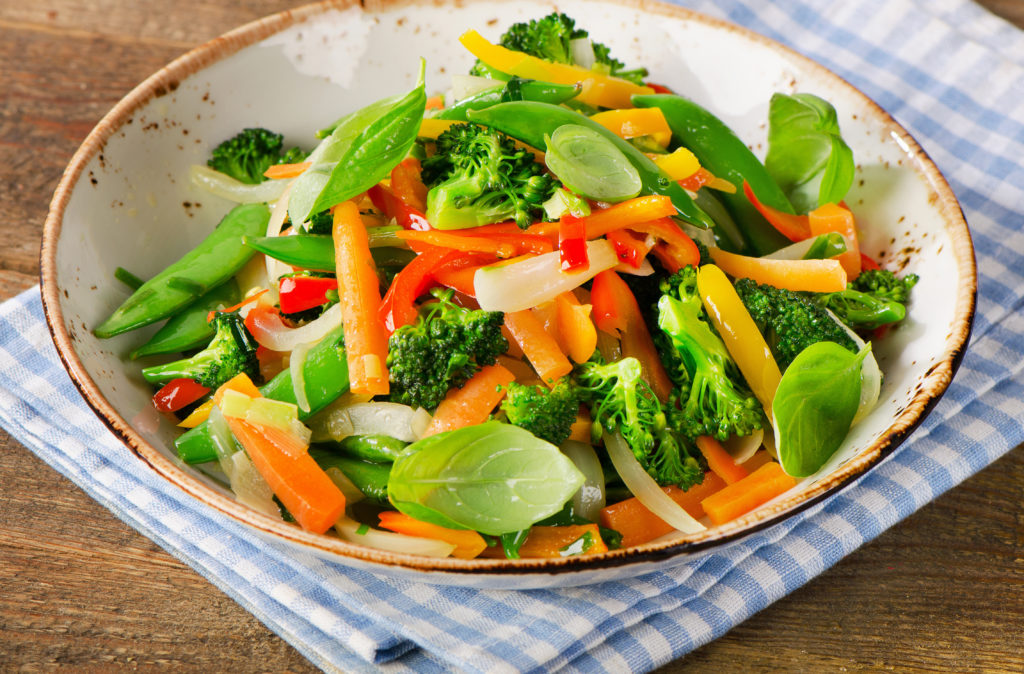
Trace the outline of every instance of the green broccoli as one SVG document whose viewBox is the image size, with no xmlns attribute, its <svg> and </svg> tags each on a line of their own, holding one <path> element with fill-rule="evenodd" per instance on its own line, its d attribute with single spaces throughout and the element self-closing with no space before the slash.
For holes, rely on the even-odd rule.
<svg viewBox="0 0 1024 674">
<path fill-rule="evenodd" d="M 593 62 L 611 74 L 641 85 L 648 72 L 643 68 L 626 70 L 624 64 L 610 55 L 610 50 L 606 45 L 588 40 L 589 32 L 575 27 L 575 20 L 564 14 L 555 12 L 540 19 L 513 24 L 500 38 L 500 44 L 506 48 L 522 52 L 552 62 L 574 65 L 582 65 L 577 60 L 572 43 L 576 40 L 587 41 L 591 50 L 593 54 Z M 478 61 L 471 74 L 487 76 L 489 70 Z"/>
<path fill-rule="evenodd" d="M 677 426 L 690 440 L 706 434 L 724 440 L 735 435 L 748 435 L 763 427 L 763 415 L 759 401 L 749 390 L 722 340 L 709 324 L 697 288 L 695 267 L 687 266 L 662 283 L 663 294 L 658 303 L 658 327 L 668 337 L 677 357 L 665 364 L 676 371 L 670 374 L 678 387 L 681 409 L 676 420 Z"/>
<path fill-rule="evenodd" d="M 863 270 L 848 286 L 852 289 L 904 304 L 908 302 L 911 290 L 919 282 L 919 277 L 915 274 L 908 274 L 901 278 L 897 277 L 893 271 L 879 269 Z"/>
<path fill-rule="evenodd" d="M 559 446 L 569 437 L 572 425 L 578 413 L 580 402 L 575 386 L 568 377 L 559 380 L 552 389 L 545 386 L 530 386 L 513 382 L 506 388 L 506 396 L 502 402 L 501 407 L 510 423 L 528 430 L 539 438 Z"/>
<path fill-rule="evenodd" d="M 301 161 L 306 155 L 296 147 L 286 151 L 283 148 L 283 136 L 262 128 L 256 127 L 244 129 L 233 137 L 221 143 L 213 149 L 208 164 L 213 169 L 230 176 L 244 183 L 255 184 L 266 180 L 263 174 L 271 166 L 278 163 L 293 163 Z"/>
<path fill-rule="evenodd" d="M 610 433 L 620 433 L 641 465 L 661 486 L 676 485 L 684 489 L 703 481 L 704 471 L 700 461 L 686 438 L 672 427 L 662 405 L 642 376 L 642 366 L 636 358 L 629 357 L 607 364 L 595 359 L 579 365 L 576 373 L 581 397 L 590 407 L 595 429 L 601 428 Z"/>
<path fill-rule="evenodd" d="M 398 328 L 390 337 L 387 363 L 390 375 L 390 396 L 392 401 L 433 410 L 444 398 L 450 388 L 462 386 L 481 366 L 495 364 L 497 356 L 508 350 L 508 343 L 501 331 L 504 313 L 465 309 L 451 301 L 453 291 L 436 289 L 431 292 L 438 301 L 424 304 L 415 323 Z"/>
<path fill-rule="evenodd" d="M 814 301 L 828 309 L 854 331 L 869 331 L 884 325 L 900 322 L 905 318 L 906 310 L 905 304 L 909 299 L 910 291 L 920 278 L 912 273 L 900 279 L 893 272 L 886 270 L 866 270 L 848 284 L 845 290 L 832 293 L 815 293 L 810 295 Z"/>
<path fill-rule="evenodd" d="M 516 146 L 513 140 L 496 130 L 471 124 L 455 124 L 438 136 L 435 154 L 422 162 L 422 179 L 429 189 L 427 200 L 427 220 L 438 229 L 454 229 L 488 224 L 514 219 L 521 228 L 529 227 L 543 211 L 543 203 L 551 197 L 558 184 L 528 150 Z"/>
<path fill-rule="evenodd" d="M 860 350 L 842 325 L 833 318 L 825 308 L 803 293 L 777 288 L 747 279 L 739 279 L 734 285 L 737 293 L 765 339 L 780 368 L 784 371 L 799 353 L 812 344 L 822 341 L 832 341 L 856 354 Z"/>
<path fill-rule="evenodd" d="M 259 364 L 256 357 L 257 343 L 237 312 L 218 312 L 213 319 L 215 334 L 206 348 L 189 358 L 142 369 L 142 375 L 149 383 L 161 385 L 177 378 L 189 378 L 208 388 L 214 389 L 238 374 L 245 373 L 255 380 L 259 375 Z"/>
</svg>

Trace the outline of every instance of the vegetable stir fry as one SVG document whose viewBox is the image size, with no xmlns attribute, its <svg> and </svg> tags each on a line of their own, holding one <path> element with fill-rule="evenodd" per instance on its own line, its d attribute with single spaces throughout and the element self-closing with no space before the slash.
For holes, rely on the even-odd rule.
<svg viewBox="0 0 1024 674">
<path fill-rule="evenodd" d="M 122 268 L 116 275 L 135 291 L 94 333 L 102 339 L 165 321 L 130 357 L 144 360 L 141 377 L 158 388 L 152 402 L 186 430 L 176 442 L 179 457 L 228 483 L 241 503 L 309 530 L 384 550 L 429 556 L 558 557 L 592 554 L 724 524 L 778 497 L 826 466 L 849 432 L 877 403 L 882 378 L 870 344 L 904 319 L 916 276 L 897 277 L 860 252 L 856 219 L 843 200 L 854 179 L 853 152 L 842 139 L 834 107 L 812 93 L 775 94 L 769 103 L 767 153 L 763 162 L 714 114 L 618 60 L 569 17 L 557 13 L 510 27 L 496 44 L 471 30 L 460 38 L 477 63 L 441 95 L 428 97 L 423 72 L 413 90 L 371 104 L 318 131 L 312 150 L 287 149 L 282 136 L 264 128 L 247 128 L 213 148 L 207 165 L 192 167 L 192 182 L 237 204 L 194 250 L 144 282 Z"/>
</svg>

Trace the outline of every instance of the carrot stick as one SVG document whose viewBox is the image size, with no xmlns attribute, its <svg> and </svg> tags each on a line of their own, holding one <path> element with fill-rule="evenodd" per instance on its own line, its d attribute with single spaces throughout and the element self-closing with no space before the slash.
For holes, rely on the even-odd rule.
<svg viewBox="0 0 1024 674">
<path fill-rule="evenodd" d="M 386 362 L 388 350 L 388 333 L 379 315 L 381 299 L 379 283 L 368 243 L 368 237 L 357 206 L 351 200 L 334 207 L 333 233 L 339 293 L 345 336 L 348 366 L 352 392 L 376 395 L 389 393 L 389 378 Z"/>
<path fill-rule="evenodd" d="M 732 484 L 744 478 L 748 475 L 747 469 L 737 464 L 717 440 L 711 436 L 699 436 L 696 440 L 696 446 L 705 458 L 711 471 L 722 478 L 726 484 Z"/>
<path fill-rule="evenodd" d="M 341 491 L 308 453 L 308 445 L 286 431 L 274 428 L 252 424 L 240 418 L 225 417 L 231 431 L 243 447 L 257 469 L 280 500 L 303 529 L 317 533 L 325 533 L 338 519 L 345 509 L 345 498 Z"/>
<path fill-rule="evenodd" d="M 444 541 L 457 546 L 450 555 L 462 559 L 471 559 L 477 557 L 487 546 L 486 541 L 478 532 L 466 529 L 461 530 L 448 528 L 414 519 L 406 514 L 395 511 L 384 511 L 379 514 L 381 527 L 401 534 Z"/>
<path fill-rule="evenodd" d="M 845 289 L 848 277 L 841 263 L 835 259 L 815 260 L 782 260 L 752 257 L 731 253 L 713 247 L 710 251 L 716 265 L 733 278 L 750 278 L 756 282 L 794 291 L 837 292 Z"/>
<path fill-rule="evenodd" d="M 713 524 L 718 525 L 728 522 L 756 508 L 788 490 L 798 483 L 794 478 L 784 473 L 779 463 L 771 462 L 762 466 L 743 479 L 730 485 L 703 500 L 701 504 Z"/>
<path fill-rule="evenodd" d="M 577 414 L 576 420 L 571 425 L 569 439 L 590 444 L 594 444 L 593 433 L 593 423 L 588 411 L 582 406 Z"/>
<path fill-rule="evenodd" d="M 754 453 L 751 457 L 741 464 L 744 469 L 749 473 L 754 471 L 769 462 L 774 461 L 774 457 L 765 449 L 761 449 Z"/>
<path fill-rule="evenodd" d="M 581 304 L 572 292 L 568 291 L 556 296 L 555 301 L 556 322 L 559 334 L 564 342 L 570 358 L 577 363 L 582 363 L 588 360 L 593 354 L 597 346 L 597 330 L 590 316 L 592 306 Z"/>
<path fill-rule="evenodd" d="M 645 507 L 636 497 L 607 506 L 600 511 L 600 525 L 615 530 L 623 535 L 622 546 L 627 547 L 642 544 L 674 531 L 672 526 L 666 523 Z M 693 517 L 698 519 L 706 515 L 700 501 L 726 487 L 725 482 L 715 473 L 707 472 L 701 484 L 692 486 L 685 491 L 675 486 L 664 487 L 663 491 L 669 496 Z"/>
<path fill-rule="evenodd" d="M 467 252 L 482 253 L 488 253 L 503 258 L 513 257 L 516 253 L 517 249 L 515 245 L 507 242 L 497 241 L 492 238 L 488 238 L 462 235 L 436 230 L 421 231 L 411 230 L 402 230 L 395 233 L 396 237 L 405 241 L 425 243 L 431 245 Z"/>
<path fill-rule="evenodd" d="M 526 539 L 519 548 L 519 554 L 521 558 L 553 558 L 577 554 L 592 554 L 608 551 L 607 546 L 601 537 L 597 523 L 584 525 L 542 526 L 533 526 Z M 579 551 L 574 544 L 589 534 L 589 541 L 580 541 Z M 584 549 L 587 542 L 589 546 Z"/>
<path fill-rule="evenodd" d="M 505 325 L 542 380 L 550 385 L 573 370 L 572 365 L 555 340 L 544 328 L 543 324 L 530 309 L 505 313 Z"/>
<path fill-rule="evenodd" d="M 855 279 L 861 273 L 861 258 L 854 216 L 850 210 L 839 205 L 830 203 L 819 207 L 808 214 L 808 222 L 812 236 L 830 232 L 836 232 L 842 235 L 846 241 L 847 251 L 834 257 L 845 269 L 848 279 Z"/>
<path fill-rule="evenodd" d="M 298 176 L 311 166 L 311 162 L 299 162 L 301 163 L 276 164 L 269 167 L 263 174 L 267 179 L 280 179 L 293 178 Z"/>
<path fill-rule="evenodd" d="M 423 435 L 427 436 L 476 424 L 483 423 L 505 395 L 505 387 L 515 379 L 514 375 L 507 369 L 498 364 L 484 367 L 468 380 L 461 389 L 452 389 L 437 408 L 431 422 Z"/>
<path fill-rule="evenodd" d="M 586 236 L 588 240 L 600 237 L 615 229 L 632 228 L 642 223 L 675 215 L 676 211 L 669 197 L 661 195 L 647 195 L 621 202 L 604 209 L 592 211 L 590 215 L 583 218 L 585 226 Z M 557 237 L 559 222 L 537 223 L 525 231 L 530 234 L 538 234 L 551 237 Z"/>
</svg>

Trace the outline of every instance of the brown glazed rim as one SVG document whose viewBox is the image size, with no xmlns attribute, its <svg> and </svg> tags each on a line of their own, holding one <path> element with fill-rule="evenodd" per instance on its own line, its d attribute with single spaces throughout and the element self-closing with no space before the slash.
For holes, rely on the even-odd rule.
<svg viewBox="0 0 1024 674">
<path fill-rule="evenodd" d="M 719 527 L 672 542 L 658 542 L 594 555 L 553 559 L 493 560 L 435 559 L 380 551 L 352 544 L 333 537 L 305 532 L 294 526 L 258 513 L 203 483 L 179 463 L 145 442 L 105 398 L 79 359 L 65 323 L 60 301 L 56 252 L 66 206 L 86 165 L 134 112 L 151 99 L 174 89 L 180 81 L 213 63 L 290 26 L 331 10 L 361 6 L 369 13 L 418 4 L 400 0 L 329 0 L 272 15 L 245 25 L 187 52 L 145 80 L 126 96 L 97 124 L 71 159 L 54 194 L 44 228 L 41 256 L 42 297 L 46 318 L 58 352 L 75 385 L 98 416 L 149 468 L 207 505 L 260 532 L 336 556 L 339 562 L 357 560 L 374 565 L 420 571 L 427 582 L 436 574 L 554 574 L 596 571 L 617 566 L 652 562 L 711 548 L 774 524 L 839 490 L 892 452 L 922 420 L 946 390 L 962 358 L 969 337 L 975 309 L 977 281 L 973 246 L 960 206 L 942 174 L 916 141 L 880 107 L 829 70 L 792 50 L 746 29 L 681 8 L 652 0 L 618 0 L 618 4 L 643 12 L 698 22 L 738 34 L 755 43 L 778 50 L 807 69 L 835 80 L 870 106 L 889 132 L 914 159 L 915 167 L 934 192 L 954 248 L 956 262 L 968 280 L 959 286 L 956 302 L 956 317 L 941 358 L 926 374 L 913 397 L 883 436 L 813 487 Z"/>
</svg>

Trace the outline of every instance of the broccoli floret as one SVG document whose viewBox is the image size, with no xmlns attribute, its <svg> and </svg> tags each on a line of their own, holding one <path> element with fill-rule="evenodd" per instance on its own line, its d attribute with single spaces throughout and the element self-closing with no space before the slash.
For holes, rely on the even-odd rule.
<svg viewBox="0 0 1024 674">
<path fill-rule="evenodd" d="M 901 278 L 897 277 L 893 271 L 879 269 L 863 270 L 849 285 L 851 289 L 870 294 L 904 304 L 908 302 L 911 290 L 919 280 L 918 274 L 908 274 Z"/>
<path fill-rule="evenodd" d="M 607 364 L 594 359 L 577 367 L 577 378 L 582 398 L 590 407 L 595 426 L 611 433 L 620 433 L 636 458 L 648 473 L 662 486 L 675 485 L 685 489 L 703 480 L 704 469 L 687 439 L 670 425 L 664 408 L 642 376 L 642 366 L 636 358 L 629 357 Z"/>
<path fill-rule="evenodd" d="M 501 331 L 504 313 L 465 309 L 451 301 L 453 291 L 436 289 L 431 292 L 438 301 L 424 304 L 419 317 L 415 323 L 398 328 L 390 337 L 387 363 L 390 373 L 391 401 L 433 410 L 444 398 L 450 388 L 462 386 L 481 366 L 495 364 L 497 356 L 508 350 L 508 343 Z"/>
<path fill-rule="evenodd" d="M 506 48 L 525 53 L 552 62 L 579 65 L 573 55 L 572 40 L 589 38 L 588 32 L 576 27 L 575 20 L 564 14 L 555 12 L 540 19 L 513 24 L 500 38 L 500 44 Z M 611 56 L 609 48 L 603 44 L 591 41 L 595 64 L 599 64 L 613 75 L 641 85 L 647 74 L 646 69 L 638 69 L 626 70 L 624 64 Z"/>
<path fill-rule="evenodd" d="M 756 283 L 749 279 L 740 279 L 735 284 L 735 289 L 766 341 L 781 369 L 785 370 L 801 351 L 812 344 L 822 341 L 831 341 L 854 353 L 860 351 L 844 327 L 831 316 L 826 309 L 805 294 Z"/>
<path fill-rule="evenodd" d="M 455 124 L 438 136 L 435 155 L 423 161 L 422 177 L 429 190 L 427 200 L 427 219 L 434 226 L 445 230 L 489 224 L 513 219 L 522 228 L 529 227 L 543 210 L 542 204 L 549 199 L 558 184 L 528 150 L 516 146 L 511 138 L 493 129 L 470 124 Z"/>
<path fill-rule="evenodd" d="M 687 266 L 662 283 L 662 295 L 658 303 L 658 325 L 675 350 L 676 358 L 665 364 L 673 370 L 669 375 L 679 388 L 681 408 L 675 421 L 682 432 L 692 440 L 706 434 L 724 440 L 734 435 L 748 435 L 763 427 L 763 415 L 759 401 L 749 390 L 722 340 L 709 323 L 697 288 L 695 267 Z"/>
<path fill-rule="evenodd" d="M 256 127 L 246 129 L 215 147 L 208 162 L 208 166 L 220 172 L 228 175 L 244 183 L 255 184 L 266 180 L 263 174 L 272 165 L 279 163 L 293 163 L 302 161 L 304 153 L 296 147 L 286 151 L 283 147 L 283 136 L 262 128 Z"/>
<path fill-rule="evenodd" d="M 558 381 L 554 387 L 522 385 L 516 382 L 510 383 L 506 390 L 506 396 L 501 405 L 509 422 L 527 430 L 539 438 L 559 446 L 569 437 L 572 425 L 576 418 L 580 403 L 579 396 L 573 383 L 567 377 Z"/>
<path fill-rule="evenodd" d="M 900 322 L 905 318 L 906 310 L 905 304 L 909 299 L 910 291 L 920 278 L 912 273 L 900 279 L 893 272 L 886 270 L 865 270 L 849 283 L 845 290 L 833 293 L 819 293 L 810 295 L 814 300 L 831 311 L 845 324 L 856 331 L 869 331 L 884 325 Z"/>
<path fill-rule="evenodd" d="M 176 378 L 189 378 L 208 388 L 214 389 L 238 374 L 245 373 L 255 380 L 259 375 L 259 365 L 256 355 L 258 345 L 237 312 L 218 312 L 213 319 L 215 334 L 208 346 L 191 357 L 162 365 L 144 368 L 141 375 L 152 384 L 164 384 Z"/>
</svg>

